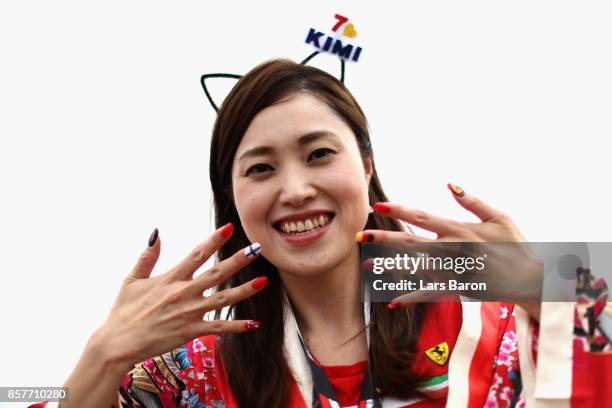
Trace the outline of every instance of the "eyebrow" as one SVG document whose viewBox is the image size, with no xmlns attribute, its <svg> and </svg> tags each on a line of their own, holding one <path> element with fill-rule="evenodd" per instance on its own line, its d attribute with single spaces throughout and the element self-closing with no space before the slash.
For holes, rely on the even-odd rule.
<svg viewBox="0 0 612 408">
<path fill-rule="evenodd" d="M 299 146 L 303 146 L 321 138 L 330 137 L 338 137 L 335 133 L 325 130 L 316 130 L 303 135 L 298 138 L 297 143 Z M 245 159 L 250 157 L 270 154 L 275 150 L 269 146 L 259 146 L 248 150 L 243 153 L 237 161 L 241 161 Z"/>
</svg>

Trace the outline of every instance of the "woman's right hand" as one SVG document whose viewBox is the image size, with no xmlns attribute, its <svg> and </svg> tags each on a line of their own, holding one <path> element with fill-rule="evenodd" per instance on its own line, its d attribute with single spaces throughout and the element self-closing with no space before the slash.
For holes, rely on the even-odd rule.
<svg viewBox="0 0 612 408">
<path fill-rule="evenodd" d="M 104 324 L 97 329 L 93 336 L 98 350 L 105 354 L 108 361 L 127 370 L 134 364 L 156 355 L 169 351 L 197 337 L 210 334 L 237 333 L 256 329 L 260 326 L 257 321 L 241 320 L 203 320 L 204 313 L 225 307 L 258 293 L 267 283 L 267 278 L 259 277 L 238 287 L 227 289 L 206 297 L 202 296 L 204 291 L 226 280 L 256 258 L 261 246 L 253 244 L 214 266 L 194 280 L 193 275 L 229 238 L 233 231 L 233 225 L 228 224 L 213 233 L 209 238 L 194 248 L 188 256 L 168 272 L 158 276 L 149 277 L 159 257 L 161 244 L 156 229 L 134 268 L 124 281 L 117 298 Z"/>
</svg>

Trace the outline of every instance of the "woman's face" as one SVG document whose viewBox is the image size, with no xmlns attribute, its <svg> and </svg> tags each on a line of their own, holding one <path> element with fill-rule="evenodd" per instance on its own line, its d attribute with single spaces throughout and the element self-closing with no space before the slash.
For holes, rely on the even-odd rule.
<svg viewBox="0 0 612 408">
<path fill-rule="evenodd" d="M 305 275 L 323 273 L 339 265 L 358 252 L 354 234 L 364 228 L 368 215 L 368 186 L 372 170 L 370 160 L 362 161 L 354 134 L 350 128 L 322 99 L 307 93 L 297 93 L 280 102 L 260 111 L 251 122 L 237 150 L 232 167 L 233 194 L 242 225 L 250 242 L 261 242 L 263 255 L 282 272 Z"/>
</svg>

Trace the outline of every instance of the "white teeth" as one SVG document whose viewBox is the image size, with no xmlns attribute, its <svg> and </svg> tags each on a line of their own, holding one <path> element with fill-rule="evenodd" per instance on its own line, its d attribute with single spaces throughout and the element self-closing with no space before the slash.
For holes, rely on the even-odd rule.
<svg viewBox="0 0 612 408">
<path fill-rule="evenodd" d="M 322 227 L 328 223 L 331 218 L 327 215 L 321 215 L 311 218 L 295 222 L 288 222 L 280 223 L 279 228 L 284 232 L 288 234 L 293 233 L 302 233 L 311 231 L 320 227 Z"/>
</svg>

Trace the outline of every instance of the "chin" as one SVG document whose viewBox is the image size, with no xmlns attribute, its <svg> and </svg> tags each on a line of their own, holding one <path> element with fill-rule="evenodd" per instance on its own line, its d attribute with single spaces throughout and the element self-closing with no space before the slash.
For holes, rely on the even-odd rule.
<svg viewBox="0 0 612 408">
<path fill-rule="evenodd" d="M 274 259 L 269 260 L 280 270 L 293 275 L 306 276 L 317 276 L 326 273 L 339 265 L 347 259 L 351 254 L 351 250 L 342 250 L 336 247 L 333 253 L 317 251 L 316 253 L 307 252 L 291 256 L 283 257 L 283 259 L 279 259 L 277 264 Z"/>
</svg>

